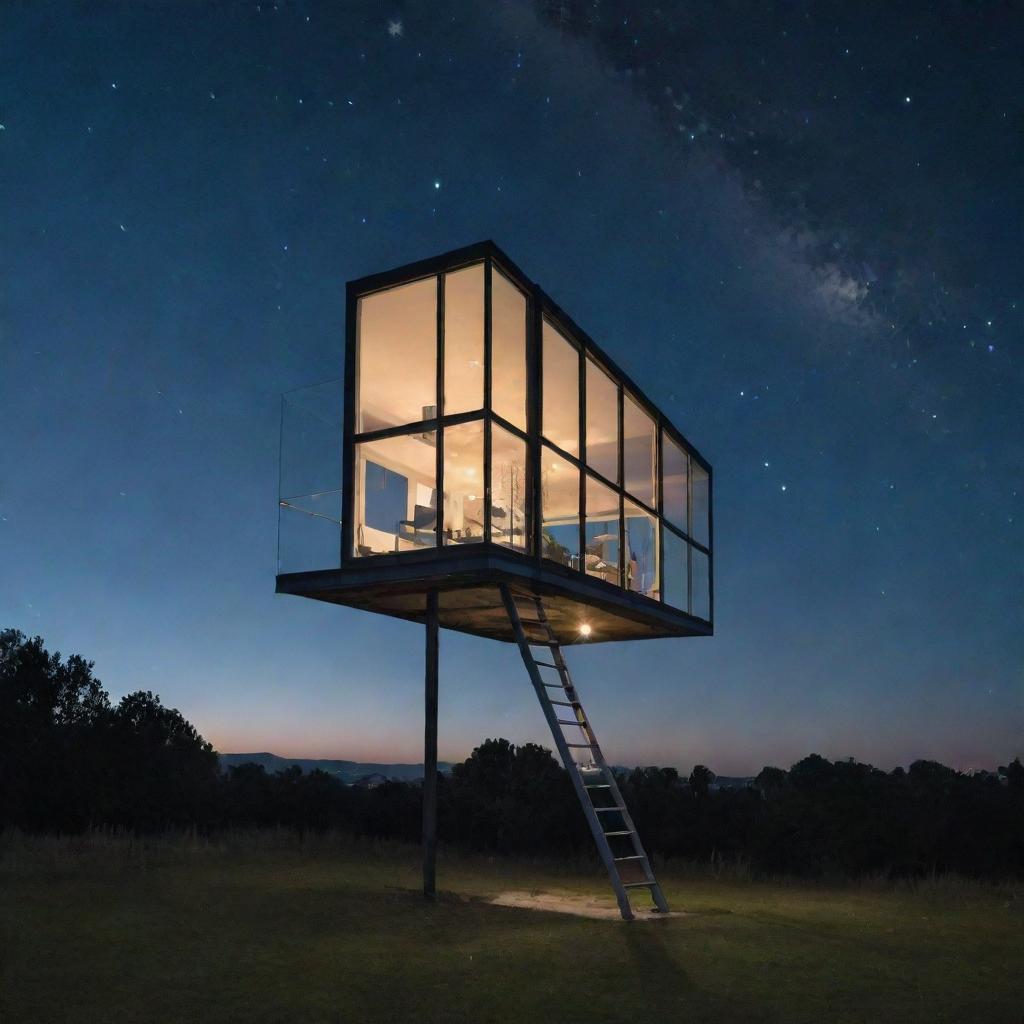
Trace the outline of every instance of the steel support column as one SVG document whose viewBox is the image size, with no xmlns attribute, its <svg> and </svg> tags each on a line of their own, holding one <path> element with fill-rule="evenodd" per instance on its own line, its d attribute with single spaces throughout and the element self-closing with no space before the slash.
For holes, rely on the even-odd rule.
<svg viewBox="0 0 1024 1024">
<path fill-rule="evenodd" d="M 422 841 L 423 849 L 423 885 L 424 897 L 434 899 L 436 875 L 437 787 L 438 685 L 439 649 L 438 590 L 430 590 L 426 597 L 425 713 Z"/>
</svg>

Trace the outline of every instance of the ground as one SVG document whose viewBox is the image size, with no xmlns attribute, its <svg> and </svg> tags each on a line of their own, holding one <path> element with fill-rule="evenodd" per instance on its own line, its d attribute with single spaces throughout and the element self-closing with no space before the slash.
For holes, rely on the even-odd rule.
<svg viewBox="0 0 1024 1024">
<path fill-rule="evenodd" d="M 335 841 L 305 842 L 267 835 L 145 843 L 100 836 L 85 841 L 0 838 L 0 1020 L 6 1024 L 64 1022 L 290 1022 L 344 1024 L 363 1022 L 658 1022 L 1014 1022 L 1024 1020 L 1024 889 L 939 880 L 911 888 L 887 885 L 829 886 L 795 882 L 763 882 L 671 866 L 662 873 L 668 900 L 681 917 L 633 924 L 488 903 L 504 890 L 592 900 L 607 889 L 596 866 L 490 861 L 442 850 L 437 903 L 426 903 L 416 890 L 419 879 L 415 849 Z"/>
</svg>

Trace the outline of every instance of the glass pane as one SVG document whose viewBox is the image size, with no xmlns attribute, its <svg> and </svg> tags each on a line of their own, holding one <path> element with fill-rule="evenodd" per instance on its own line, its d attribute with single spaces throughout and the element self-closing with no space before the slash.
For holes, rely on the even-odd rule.
<svg viewBox="0 0 1024 1024">
<path fill-rule="evenodd" d="M 656 599 L 659 595 L 658 568 L 658 547 L 657 543 L 658 525 L 656 517 L 628 500 L 624 500 L 625 534 L 626 541 L 624 547 L 626 579 L 626 589 Z"/>
<path fill-rule="evenodd" d="M 632 495 L 652 508 L 656 508 L 656 430 L 654 420 L 626 393 L 623 403 L 623 435 L 624 487 Z"/>
<path fill-rule="evenodd" d="M 543 434 L 551 442 L 571 454 L 579 455 L 579 353 L 549 322 L 544 321 L 543 333 Z"/>
<path fill-rule="evenodd" d="M 492 410 L 521 429 L 526 431 L 526 323 L 527 307 L 525 295 L 495 269 L 491 281 L 492 321 Z"/>
<path fill-rule="evenodd" d="M 527 550 L 525 507 L 527 448 L 526 442 L 496 424 L 492 424 L 491 441 L 491 470 L 492 478 L 491 501 L 491 539 L 496 543 L 521 551 Z"/>
<path fill-rule="evenodd" d="M 663 433 L 663 514 L 667 520 L 680 529 L 688 532 L 687 510 L 688 454 L 667 435 Z"/>
<path fill-rule="evenodd" d="M 398 552 L 436 546 L 436 432 L 394 437 L 356 445 L 356 481 L 357 489 L 354 552 L 356 556 Z"/>
<path fill-rule="evenodd" d="M 692 584 L 691 582 L 692 596 L 691 611 L 693 615 L 705 620 L 710 620 L 711 613 L 710 604 L 710 590 L 709 559 L 707 555 L 692 546 L 690 550 Z"/>
<path fill-rule="evenodd" d="M 282 403 L 280 466 L 278 571 L 283 573 L 338 567 L 341 555 L 341 485 L 340 480 L 343 395 L 342 381 L 336 380 L 285 393 Z"/>
<path fill-rule="evenodd" d="M 664 599 L 667 604 L 684 611 L 689 611 L 688 593 L 687 543 L 669 529 L 663 529 L 663 551 Z"/>
<path fill-rule="evenodd" d="M 484 318 L 484 268 L 482 263 L 445 275 L 444 312 L 445 331 L 444 335 L 445 377 L 444 405 L 447 415 L 483 409 Z"/>
<path fill-rule="evenodd" d="M 619 498 L 616 492 L 588 475 L 586 483 L 585 568 L 586 573 L 616 585 L 620 585 L 619 570 L 620 551 L 619 538 Z"/>
<path fill-rule="evenodd" d="M 447 545 L 482 542 L 483 538 L 484 494 L 483 443 L 484 433 L 482 420 L 445 428 L 444 435 L 443 517 L 443 543 Z"/>
<path fill-rule="evenodd" d="M 707 472 L 694 460 L 691 467 L 692 482 L 691 537 L 705 546 L 709 546 L 709 478 Z"/>
<path fill-rule="evenodd" d="M 580 569 L 579 545 L 579 470 L 546 447 L 541 452 L 542 552 L 544 557 L 575 569 Z"/>
<path fill-rule="evenodd" d="M 588 357 L 586 364 L 586 457 L 588 465 L 611 482 L 618 484 L 618 386 Z"/>
<path fill-rule="evenodd" d="M 436 278 L 432 277 L 361 298 L 358 303 L 358 402 L 357 431 L 364 432 L 418 421 L 436 416 Z"/>
</svg>

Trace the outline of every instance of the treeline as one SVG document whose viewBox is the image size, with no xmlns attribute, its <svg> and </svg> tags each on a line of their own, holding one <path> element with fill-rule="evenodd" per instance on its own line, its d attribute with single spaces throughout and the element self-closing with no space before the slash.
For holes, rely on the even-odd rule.
<svg viewBox="0 0 1024 1024">
<path fill-rule="evenodd" d="M 140 691 L 112 704 L 84 658 L 48 653 L 40 639 L 0 630 L 0 825 L 35 832 L 77 832 L 98 826 L 149 832 L 188 827 L 208 832 L 223 828 L 284 827 L 302 831 L 340 830 L 367 837 L 417 841 L 421 823 L 420 786 L 390 781 L 374 788 L 347 785 L 320 770 L 305 774 L 297 767 L 271 774 L 253 763 L 221 771 L 216 752 L 176 710 L 165 708 L 152 693 Z M 1024 768 L 1018 758 L 994 774 L 968 776 L 926 760 L 888 773 L 854 762 L 832 762 L 812 754 L 789 769 L 765 768 L 747 789 L 715 789 L 713 773 L 700 765 L 685 779 L 671 768 L 640 768 L 621 774 L 620 787 L 648 851 L 669 859 L 744 861 L 756 872 L 849 877 L 881 874 L 900 878 L 952 871 L 979 878 L 1024 877 Z M 439 833 L 442 840 L 473 850 L 500 854 L 593 855 L 593 845 L 568 775 L 545 748 L 498 739 L 484 742 L 439 782 Z"/>
</svg>

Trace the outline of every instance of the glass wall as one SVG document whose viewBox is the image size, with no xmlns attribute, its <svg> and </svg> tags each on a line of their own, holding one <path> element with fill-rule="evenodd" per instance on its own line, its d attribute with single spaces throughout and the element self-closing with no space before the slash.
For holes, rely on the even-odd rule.
<svg viewBox="0 0 1024 1024">
<path fill-rule="evenodd" d="M 657 600 L 660 594 L 658 548 L 658 522 L 656 517 L 630 500 L 624 499 L 624 522 L 625 532 L 624 553 L 625 585 L 626 589 Z"/>
<path fill-rule="evenodd" d="M 434 418 L 437 404 L 437 279 L 432 277 L 363 297 L 359 300 L 357 314 L 358 350 L 358 432 L 368 432 Z"/>
<path fill-rule="evenodd" d="M 688 560 L 687 553 L 688 545 L 670 529 L 666 528 L 663 531 L 663 574 L 665 602 L 682 611 L 689 611 L 688 586 Z"/>
<path fill-rule="evenodd" d="M 419 434 L 402 435 L 356 444 L 356 487 L 357 491 L 355 533 L 356 555 L 403 552 L 436 545 L 437 512 L 436 468 L 436 432 L 430 431 Z"/>
<path fill-rule="evenodd" d="M 497 424 L 493 424 L 491 435 L 491 540 L 499 544 L 520 551 L 527 550 L 526 517 L 527 455 L 526 442 Z"/>
<path fill-rule="evenodd" d="M 444 276 L 444 413 L 451 414 L 483 409 L 484 401 L 483 386 L 484 372 L 484 264 L 478 264 Z"/>
<path fill-rule="evenodd" d="M 353 534 L 349 558 L 488 542 L 548 560 L 607 584 L 708 620 L 711 610 L 710 475 L 669 424 L 635 391 L 624 386 L 597 351 L 566 322 L 531 313 L 530 292 L 493 264 L 482 261 L 358 297 L 356 308 L 355 452 L 351 516 Z M 325 537 L 338 517 L 333 505 L 322 515 Z M 540 432 L 533 448 L 526 431 L 529 422 Z M 530 345 L 531 315 L 541 332 Z M 540 464 L 531 466 L 531 454 L 540 450 Z"/>
<path fill-rule="evenodd" d="M 443 544 L 448 545 L 478 543 L 484 540 L 484 431 L 482 419 L 444 428 L 443 499 Z"/>
<path fill-rule="evenodd" d="M 491 297 L 492 311 L 492 408 L 495 413 L 523 431 L 527 429 L 526 415 L 527 395 L 526 347 L 527 307 L 525 295 L 495 268 L 492 272 Z"/>
<path fill-rule="evenodd" d="M 690 530 L 692 538 L 706 547 L 709 543 L 709 480 L 707 472 L 694 462 L 691 472 L 692 481 L 691 486 L 691 521 Z"/>
<path fill-rule="evenodd" d="M 616 585 L 620 584 L 619 497 L 616 492 L 588 474 L 586 482 L 585 551 L 585 573 Z"/>
<path fill-rule="evenodd" d="M 618 391 L 617 385 L 593 360 L 588 358 L 586 364 L 586 459 L 588 466 L 614 484 L 619 484 Z"/>
<path fill-rule="evenodd" d="M 710 575 L 709 556 L 691 544 L 690 551 L 691 581 L 691 613 L 700 618 L 709 620 L 711 611 L 710 594 Z"/>
<path fill-rule="evenodd" d="M 541 453 L 541 474 L 542 548 L 543 557 L 574 569 L 580 569 L 580 475 L 577 467 L 554 452 L 545 445 Z"/>
<path fill-rule="evenodd" d="M 546 440 L 573 456 L 579 456 L 579 404 L 580 398 L 579 351 L 546 319 L 543 326 L 543 392 L 542 433 Z"/>
<path fill-rule="evenodd" d="M 636 402 L 629 394 L 623 394 L 623 448 L 624 488 L 628 493 L 651 509 L 657 509 L 657 433 L 654 421 Z"/>
<path fill-rule="evenodd" d="M 663 514 L 666 520 L 680 530 L 686 532 L 688 528 L 688 472 L 689 462 L 687 454 L 663 431 L 662 451 L 663 465 L 662 485 L 663 491 Z"/>
</svg>

